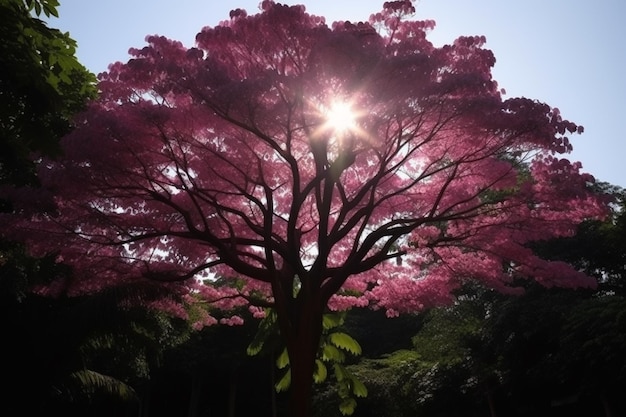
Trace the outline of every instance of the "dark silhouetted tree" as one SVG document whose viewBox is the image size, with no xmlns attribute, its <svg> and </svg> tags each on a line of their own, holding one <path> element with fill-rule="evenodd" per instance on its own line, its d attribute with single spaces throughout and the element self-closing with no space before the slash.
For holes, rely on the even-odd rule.
<svg viewBox="0 0 626 417">
<path fill-rule="evenodd" d="M 54 251 L 76 269 L 75 279 L 44 289 L 51 295 L 61 287 L 71 294 L 87 293 L 135 280 L 157 280 L 175 291 L 188 291 L 208 301 L 213 309 L 229 309 L 246 304 L 274 309 L 289 355 L 291 378 L 291 417 L 309 417 L 313 378 L 325 311 L 361 306 L 385 309 L 390 316 L 451 302 L 451 292 L 467 280 L 477 280 L 502 292 L 516 292 L 516 279 L 531 278 L 547 286 L 593 286 L 596 282 L 563 262 L 545 262 L 528 248 L 529 242 L 572 234 L 580 221 L 604 214 L 603 201 L 592 191 L 593 178 L 559 155 L 572 150 L 567 136 L 583 130 L 548 105 L 526 98 L 505 98 L 490 73 L 495 60 L 482 37 L 460 37 L 453 44 L 435 48 L 425 37 L 435 23 L 409 19 L 415 8 L 410 1 L 385 2 L 383 10 L 364 23 L 337 22 L 329 28 L 322 17 L 307 14 L 304 7 L 263 1 L 258 15 L 234 9 L 229 20 L 200 31 L 194 49 L 160 36 L 147 37 L 148 46 L 132 50 L 132 60 L 111 65 L 99 82 L 100 96 L 76 122 L 77 128 L 63 139 L 64 159 L 39 163 L 39 174 L 48 192 L 13 192 L 15 215 L 7 219 L 6 233 L 25 239 L 34 254 Z M 233 285 L 211 286 L 214 277 L 233 281 Z M 234 316 L 221 321 L 235 325 L 241 318 Z M 198 325 L 217 322 L 208 315 Z"/>
</svg>

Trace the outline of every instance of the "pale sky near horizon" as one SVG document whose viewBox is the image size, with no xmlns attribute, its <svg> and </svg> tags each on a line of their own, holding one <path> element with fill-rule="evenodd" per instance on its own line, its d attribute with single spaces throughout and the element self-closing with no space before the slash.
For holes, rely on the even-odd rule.
<svg viewBox="0 0 626 417">
<path fill-rule="evenodd" d="M 528 0 L 515 2 L 504 0 L 418 0 L 415 19 L 436 20 L 437 26 L 428 36 L 437 47 L 463 35 L 486 35 L 487 47 L 493 51 L 497 61 L 493 73 L 500 86 L 507 90 L 507 97 L 523 96 L 541 101 L 560 109 L 563 117 L 585 127 L 585 134 L 571 137 L 575 152 L 564 156 L 573 161 L 582 161 L 584 172 L 589 172 L 599 180 L 626 188 L 626 133 L 620 122 L 626 119 L 626 76 L 622 75 L 626 64 L 626 0 Z M 257 13 L 260 0 L 106 0 L 60 0 L 59 19 L 50 19 L 49 26 L 68 32 L 78 43 L 77 57 L 86 67 L 96 74 L 106 70 L 111 62 L 128 60 L 128 48 L 145 46 L 145 35 L 158 34 L 180 41 L 187 46 L 193 46 L 196 33 L 204 26 L 213 26 L 228 18 L 230 10 L 240 8 L 247 10 L 249 14 Z M 325 17 L 328 24 L 338 20 L 363 21 L 382 8 L 383 0 L 285 0 L 276 2 L 291 4 L 304 4 L 309 13 Z"/>
</svg>

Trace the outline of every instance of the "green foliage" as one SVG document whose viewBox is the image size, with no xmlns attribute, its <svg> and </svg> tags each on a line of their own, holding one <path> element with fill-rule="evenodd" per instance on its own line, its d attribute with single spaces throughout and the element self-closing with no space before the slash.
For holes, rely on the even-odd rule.
<svg viewBox="0 0 626 417">
<path fill-rule="evenodd" d="M 339 314 L 324 314 L 322 318 L 322 321 L 323 329 L 332 329 L 340 326 L 344 324 L 345 315 Z"/>
<path fill-rule="evenodd" d="M 334 366 L 335 376 L 338 388 L 338 394 L 341 400 L 339 407 L 340 412 L 344 415 L 351 415 L 355 411 L 357 404 L 355 397 L 359 397 L 362 398 L 367 397 L 368 392 L 367 389 L 361 380 L 347 368 L 339 363 L 335 363 Z"/>
<path fill-rule="evenodd" d="M 289 357 L 287 349 L 285 348 L 278 357 L 276 361 L 276 365 L 278 369 L 282 369 L 286 368 L 289 364 Z"/>
<path fill-rule="evenodd" d="M 2 315 L 8 325 L 5 330 L 5 353 L 15 365 L 7 368 L 4 376 L 13 383 L 5 392 L 7 398 L 1 410 L 12 409 L 16 404 L 25 415 L 39 415 L 38 410 L 55 407 L 61 410 L 80 407 L 86 412 L 100 406 L 102 401 L 109 403 L 115 402 L 120 408 L 137 407 L 135 388 L 145 383 L 153 370 L 159 367 L 163 353 L 187 339 L 190 329 L 184 322 L 141 307 L 120 308 L 120 299 L 130 300 L 133 293 L 143 292 L 136 297 L 150 298 L 149 290 L 139 288 L 129 289 L 105 292 L 92 296 L 53 299 L 36 296 L 28 291 L 18 298 L 3 293 Z M 51 273 L 51 269 L 46 266 L 34 271 L 38 274 Z"/>
<path fill-rule="evenodd" d="M 36 15 L 40 16 L 42 11 L 48 17 L 53 16 L 58 18 L 58 10 L 59 4 L 58 0 L 24 0 L 24 2 L 29 11 L 33 11 L 34 10 Z"/>
<path fill-rule="evenodd" d="M 343 324 L 345 319 L 346 313 L 325 313 L 323 323 L 324 329 L 320 343 L 320 350 L 318 354 L 318 362 L 323 365 L 325 363 L 333 367 L 333 374 L 335 378 L 335 388 L 340 400 L 339 409 L 342 415 L 350 415 L 354 413 L 357 405 L 356 397 L 363 398 L 367 396 L 367 389 L 357 376 L 351 372 L 344 364 L 346 360 L 346 352 L 356 356 L 360 355 L 362 351 L 361 347 L 356 340 L 346 333 L 339 330 Z M 325 365 L 323 368 L 317 367 L 314 379 L 317 384 L 325 382 L 327 374 Z M 318 371 L 323 370 L 323 375 Z"/>
<path fill-rule="evenodd" d="M 560 349 L 557 358 L 562 368 L 562 373 L 577 381 L 588 391 L 599 391 L 617 386 L 623 386 L 626 381 L 626 363 L 623 350 L 626 345 L 626 298 L 619 296 L 604 296 L 587 299 L 581 302 L 574 307 L 564 323 L 560 343 Z"/>
<path fill-rule="evenodd" d="M 322 346 L 322 360 L 329 362 L 336 362 L 343 363 L 345 360 L 345 354 L 335 346 L 327 343 Z"/>
<path fill-rule="evenodd" d="M 36 182 L 30 157 L 33 152 L 51 156 L 58 153 L 58 139 L 70 129 L 72 116 L 83 107 L 88 100 L 96 97 L 95 77 L 75 58 L 76 44 L 69 34 L 48 27 L 46 23 L 30 14 L 33 10 L 38 17 L 42 12 L 47 16 L 57 16 L 58 0 L 1 0 L 0 13 L 3 23 L 0 27 L 0 53 L 2 57 L 0 64 L 0 182 L 7 182 L 19 185 Z"/>
<path fill-rule="evenodd" d="M 317 383 L 321 383 L 326 380 L 328 373 L 327 367 L 326 366 L 322 360 L 318 359 L 315 360 L 314 382 Z"/>
<path fill-rule="evenodd" d="M 339 409 L 343 415 L 351 415 L 356 408 L 356 397 L 362 398 L 367 396 L 367 388 L 344 364 L 346 360 L 346 353 L 359 356 L 362 352 L 361 347 L 357 341 L 345 332 L 340 330 L 345 322 L 346 312 L 334 313 L 324 313 L 322 320 L 323 330 L 313 375 L 313 381 L 317 384 L 321 384 L 327 381 L 328 375 L 328 367 L 332 365 L 335 382 L 335 390 L 340 400 Z M 291 372 L 289 368 L 289 353 L 280 340 L 276 314 L 274 310 L 268 309 L 264 318 L 259 324 L 258 330 L 254 338 L 247 348 L 247 354 L 256 355 L 266 351 L 270 340 L 275 352 L 280 345 L 280 353 L 276 359 L 276 367 L 284 372 L 275 386 L 277 392 L 285 392 L 291 385 Z"/>
<path fill-rule="evenodd" d="M 277 319 L 276 312 L 272 309 L 266 309 L 264 318 L 259 323 L 257 331 L 255 334 L 253 339 L 247 347 L 247 355 L 254 356 L 260 354 L 263 352 L 272 352 L 277 350 L 277 345 L 281 343 L 278 330 Z"/>
<path fill-rule="evenodd" d="M 497 415 L 544 415 L 556 399 L 577 397 L 582 414 L 585 404 L 600 404 L 600 398 L 604 396 L 614 411 L 623 409 L 618 400 L 626 377 L 622 348 L 626 343 L 626 303 L 620 295 L 561 289 L 547 289 L 535 284 L 528 284 L 525 295 L 513 297 L 499 294 L 481 287 L 467 286 L 457 294 L 459 300 L 452 306 L 433 309 L 425 314 L 423 327 L 413 338 L 414 348 L 396 351 L 378 358 L 362 360 L 347 368 L 369 387 L 369 396 L 359 404 L 361 417 L 412 417 L 416 416 L 445 417 L 452 415 L 482 416 L 491 405 Z M 317 402 L 322 404 L 329 393 L 321 390 L 317 395 Z M 335 416 L 330 410 L 321 408 L 316 415 Z M 562 412 L 552 408 L 550 412 Z"/>
<path fill-rule="evenodd" d="M 354 413 L 357 404 L 355 399 L 350 397 L 343 399 L 339 405 L 339 409 L 342 414 L 345 415 L 350 415 Z"/>
<path fill-rule="evenodd" d="M 13 242 L 4 241 L 0 240 L 0 305 L 9 306 L 22 303 L 29 295 L 34 285 L 48 284 L 56 279 L 62 279 L 67 276 L 70 272 L 69 268 L 65 265 L 57 263 L 53 255 L 40 258 L 33 258 L 26 253 L 24 247 Z"/>
<path fill-rule="evenodd" d="M 349 352 L 355 355 L 360 355 L 362 352 L 360 345 L 352 337 L 345 333 L 341 332 L 334 332 L 329 334 L 328 335 L 328 341 L 333 345 L 339 348 Z"/>
<path fill-rule="evenodd" d="M 134 401 L 138 400 L 137 394 L 131 386 L 116 378 L 93 371 L 87 369 L 83 369 L 70 374 L 65 387 L 64 386 L 65 394 L 69 400 L 77 400 L 73 398 L 79 391 L 83 397 L 93 398 L 100 394 L 104 394 L 110 396 L 118 398 L 124 401 Z"/>
<path fill-rule="evenodd" d="M 358 309 L 353 309 L 346 315 L 344 324 L 342 326 L 348 334 L 354 337 L 362 348 L 362 357 L 373 358 L 378 358 L 388 353 L 404 349 L 411 349 L 413 346 L 411 339 L 422 327 L 424 314 L 405 314 L 390 320 L 386 315 L 384 310 Z"/>
<path fill-rule="evenodd" d="M 414 375 L 420 368 L 422 362 L 417 352 L 410 350 L 401 350 L 377 359 L 362 359 L 341 369 L 337 369 L 337 378 L 342 380 L 342 384 L 338 392 L 342 406 L 339 410 L 334 410 L 326 404 L 332 403 L 332 398 L 337 395 L 337 390 L 330 386 L 324 387 L 316 393 L 316 416 L 332 417 L 343 415 L 343 411 L 350 411 L 351 399 L 359 398 L 358 416 L 392 417 L 415 416 L 416 408 L 414 402 L 419 394 L 411 389 Z M 360 391 L 367 386 L 366 391 Z"/>
<path fill-rule="evenodd" d="M 573 265 L 598 279 L 601 290 L 609 294 L 617 294 L 626 295 L 626 244 L 626 192 L 623 188 L 600 182 L 597 186 L 599 192 L 603 193 L 614 201 L 611 205 L 612 211 L 609 217 L 603 221 L 597 220 L 586 221 L 579 226 L 575 236 L 542 242 L 535 245 L 535 249 L 546 259 L 565 261 Z"/>
<path fill-rule="evenodd" d="M 287 370 L 283 375 L 281 378 L 275 385 L 276 392 L 280 392 L 287 391 L 291 384 L 291 371 Z"/>
</svg>

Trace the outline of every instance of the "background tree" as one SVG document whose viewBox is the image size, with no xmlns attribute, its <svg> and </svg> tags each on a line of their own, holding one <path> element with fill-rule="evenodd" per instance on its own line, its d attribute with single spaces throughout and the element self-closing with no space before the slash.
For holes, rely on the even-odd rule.
<svg viewBox="0 0 626 417">
<path fill-rule="evenodd" d="M 584 403 L 589 413 L 602 409 L 606 417 L 623 414 L 626 410 L 626 404 L 622 400 L 626 366 L 621 353 L 626 342 L 626 246 L 626 218 L 624 189 L 602 182 L 599 187 L 613 197 L 611 215 L 603 221 L 593 220 L 582 223 L 577 234 L 571 237 L 554 240 L 537 245 L 537 249 L 547 257 L 569 262 L 597 278 L 599 284 L 598 291 L 585 297 L 575 297 L 564 321 L 560 333 L 559 350 L 554 357 L 555 370 L 566 384 L 571 401 L 579 409 Z"/>
<path fill-rule="evenodd" d="M 27 256 L 21 246 L 3 239 L 0 243 L 0 306 L 5 339 L 5 379 L 12 381 L 3 390 L 3 410 L 10 413 L 37 414 L 62 406 L 66 412 L 69 397 L 78 403 L 97 392 L 111 395 L 106 398 L 111 402 L 132 396 L 132 389 L 120 379 L 111 377 L 86 364 L 88 357 L 81 349 L 94 336 L 81 319 L 92 318 L 84 299 L 48 299 L 32 294 L 32 285 L 43 285 L 70 274 L 69 268 L 54 261 L 54 257 L 34 258 Z M 43 13 L 49 18 L 57 15 L 58 2 L 54 0 L 1 0 L 0 5 L 0 52 L 2 56 L 0 63 L 0 184 L 35 184 L 34 162 L 41 155 L 59 155 L 59 138 L 70 130 L 73 114 L 83 108 L 87 100 L 96 97 L 95 77 L 80 64 L 75 56 L 75 42 L 68 34 L 49 27 L 39 18 Z M 110 296 L 100 294 L 93 306 L 102 307 Z M 109 330 L 90 322 L 94 329 L 104 335 Z M 10 209 L 2 199 L 0 210 Z"/>
<path fill-rule="evenodd" d="M 467 286 L 460 291 L 459 300 L 453 306 L 432 309 L 426 315 L 424 327 L 413 338 L 414 349 L 429 366 L 424 373 L 431 378 L 416 381 L 417 387 L 413 391 L 422 392 L 423 402 L 420 410 L 426 415 L 445 415 L 449 413 L 469 412 L 469 408 L 480 409 L 482 415 L 488 413 L 493 417 L 499 416 L 496 405 L 496 393 L 500 388 L 503 372 L 497 347 L 492 330 L 486 323 L 496 313 L 490 292 L 478 286 Z"/>
<path fill-rule="evenodd" d="M 348 369 L 366 383 L 370 395 L 359 402 L 355 417 L 382 416 L 448 416 L 452 415 L 483 416 L 489 413 L 493 416 L 511 415 L 524 416 L 614 416 L 623 414 L 624 361 L 622 354 L 626 332 L 624 326 L 624 299 L 619 295 L 609 296 L 598 292 L 542 287 L 531 284 L 524 295 L 511 297 L 473 286 L 466 287 L 453 306 L 433 308 L 423 315 L 424 326 L 413 336 L 413 348 L 393 351 L 355 363 Z M 339 416 L 329 405 L 332 393 L 329 389 L 316 392 L 316 416 Z"/>
<path fill-rule="evenodd" d="M 518 297 L 507 297 L 476 286 L 464 286 L 453 306 L 432 309 L 413 322 L 425 321 L 425 326 L 415 330 L 414 345 L 410 351 L 404 350 L 356 364 L 352 371 L 366 378 L 371 394 L 363 403 L 356 416 L 381 415 L 392 409 L 392 415 L 483 415 L 487 409 L 482 381 L 491 381 L 492 410 L 497 415 L 613 416 L 623 414 L 624 359 L 622 354 L 626 329 L 624 320 L 626 308 L 622 292 L 624 279 L 623 266 L 624 246 L 622 189 L 606 184 L 599 185 L 615 197 L 611 216 L 602 222 L 594 220 L 582 223 L 576 236 L 547 241 L 535 246 L 547 257 L 557 260 L 567 260 L 599 280 L 600 284 L 596 290 L 577 290 L 542 287 L 528 283 L 525 294 Z M 399 361 L 395 358 L 407 358 L 408 352 L 415 354 L 415 361 Z"/>
<path fill-rule="evenodd" d="M 574 399 L 579 403 L 591 404 L 590 410 L 600 415 L 597 410 L 603 409 L 605 417 L 612 417 L 622 415 L 626 412 L 626 402 L 624 398 L 626 379 L 626 362 L 623 357 L 623 350 L 626 345 L 626 300 L 623 296 L 615 295 L 589 299 L 582 302 L 573 309 L 570 316 L 563 326 L 561 346 L 557 359 L 560 367 L 560 373 L 569 384 Z"/>
<path fill-rule="evenodd" d="M 163 351 L 182 342 L 190 330 L 185 322 L 137 306 L 119 307 L 121 288 L 88 296 L 51 298 L 28 294 L 18 303 L 3 298 L 2 317 L 4 332 L 4 375 L 10 383 L 2 389 L 2 411 L 8 413 L 18 411 L 26 415 L 50 414 L 103 416 L 108 415 L 137 415 L 142 390 L 154 369 L 158 368 Z M 51 262 L 46 265 L 39 260 L 36 273 L 50 278 L 61 273 Z M 12 272 L 3 267 L 0 271 L 3 275 Z M 137 294 L 137 289 L 125 290 Z"/>
<path fill-rule="evenodd" d="M 394 352 L 389 352 L 377 358 L 364 358 L 357 363 L 349 366 L 350 371 L 359 378 L 368 387 L 368 394 L 366 398 L 360 399 L 354 415 L 366 417 L 372 416 L 391 417 L 418 416 L 419 402 L 423 398 L 422 393 L 416 396 L 413 390 L 419 370 L 426 369 L 417 352 L 410 350 L 399 350 Z M 342 415 L 335 405 L 336 392 L 332 386 L 323 386 L 315 392 L 314 416 L 338 417 Z M 425 372 L 419 376 L 426 380 L 432 381 Z"/>
<path fill-rule="evenodd" d="M 626 231 L 626 190 L 620 187 L 605 183 L 596 184 L 602 192 L 611 196 L 612 200 L 610 216 L 602 220 L 590 220 L 582 223 L 574 236 L 541 242 L 534 245 L 537 251 L 542 254 L 545 258 L 568 262 L 596 278 L 600 285 L 600 289 L 607 294 L 615 294 L 626 295 Z"/>
<path fill-rule="evenodd" d="M 253 338 L 258 326 L 258 321 L 251 318 L 239 326 L 211 326 L 192 333 L 186 342 L 166 352 L 161 367 L 152 374 L 148 391 L 144 390 L 144 416 L 187 416 L 220 415 L 232 417 L 247 416 L 263 410 L 268 412 L 263 415 L 276 416 L 277 412 L 270 414 L 269 410 L 284 408 L 285 402 L 282 395 L 276 395 L 272 377 L 273 361 L 265 357 L 252 357 L 246 353 L 246 346 Z M 250 318 L 250 314 L 243 311 L 241 317 Z"/>
<path fill-rule="evenodd" d="M 76 42 L 67 34 L 50 27 L 44 22 L 31 14 L 32 10 L 38 17 L 42 12 L 48 17 L 57 15 L 58 2 L 54 0 L 1 0 L 0 5 L 0 18 L 3 23 L 0 29 L 0 53 L 2 57 L 0 64 L 0 182 L 23 184 L 35 181 L 31 153 L 40 153 L 46 155 L 57 155 L 59 151 L 58 140 L 68 132 L 73 114 L 82 108 L 87 99 L 95 97 L 95 78 L 75 57 Z"/>
<path fill-rule="evenodd" d="M 96 96 L 95 77 L 80 64 L 75 56 L 75 41 L 67 34 L 48 27 L 46 23 L 37 18 L 42 12 L 48 17 L 57 15 L 58 2 L 54 0 L 1 0 L 0 5 L 0 18 L 3 23 L 0 29 L 0 52 L 2 56 L 0 63 L 0 186 L 7 184 L 20 185 L 36 183 L 34 155 L 59 155 L 59 138 L 69 131 L 73 114 L 84 108 L 86 101 Z M 5 271 L 0 278 L 2 291 L 16 291 L 2 295 L 11 298 L 11 303 L 18 302 L 28 293 L 31 283 L 23 281 L 26 277 L 36 277 L 33 273 L 27 274 L 19 272 L 32 270 L 39 261 L 23 257 L 22 248 L 3 240 L 0 244 L 0 266 Z M 9 202 L 0 197 L 0 211 L 11 210 Z"/>
<path fill-rule="evenodd" d="M 249 17 L 242 9 L 231 12 L 231 19 L 199 32 L 195 49 L 159 36 L 148 36 L 148 46 L 133 50 L 129 63 L 114 63 L 100 80 L 101 95 L 78 120 L 76 129 L 63 139 L 64 159 L 39 163 L 40 175 L 48 193 L 21 189 L 11 194 L 17 216 L 4 216 L 6 233 L 24 239 L 35 254 L 54 252 L 75 267 L 75 278 L 41 290 L 52 295 L 61 288 L 75 295 L 138 280 L 157 280 L 173 291 L 192 291 L 223 310 L 247 304 L 274 308 L 289 355 L 291 375 L 291 416 L 310 416 L 312 381 L 325 311 L 361 306 L 386 309 L 389 316 L 451 301 L 451 292 L 467 280 L 477 280 L 500 291 L 515 292 L 516 281 L 531 278 L 544 285 L 591 286 L 596 282 L 564 263 L 543 261 L 527 247 L 532 241 L 574 234 L 578 222 L 604 214 L 603 201 L 592 191 L 593 178 L 559 155 L 572 149 L 567 136 L 582 130 L 546 104 L 523 98 L 504 99 L 490 72 L 495 60 L 481 37 L 460 37 L 453 44 L 435 48 L 425 37 L 434 22 L 409 20 L 414 8 L 410 1 L 389 2 L 366 23 L 337 22 L 329 28 L 321 17 L 307 14 L 303 6 L 286 6 L 264 0 L 261 13 Z M 236 280 L 233 286 L 211 286 L 214 277 Z M 235 316 L 221 320 L 233 324 L 242 320 Z M 203 325 L 218 321 L 203 317 Z"/>
</svg>

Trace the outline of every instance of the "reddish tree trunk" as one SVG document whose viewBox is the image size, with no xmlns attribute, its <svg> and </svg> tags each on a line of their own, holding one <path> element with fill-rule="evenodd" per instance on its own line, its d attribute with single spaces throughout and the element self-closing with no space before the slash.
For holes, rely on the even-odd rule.
<svg viewBox="0 0 626 417">
<path fill-rule="evenodd" d="M 322 302 L 318 292 L 303 285 L 296 298 L 291 300 L 288 317 L 279 318 L 282 333 L 286 342 L 290 361 L 291 383 L 289 391 L 290 399 L 289 408 L 291 417 L 310 417 L 312 413 L 313 373 L 322 330 Z"/>
<path fill-rule="evenodd" d="M 291 355 L 294 359 L 291 363 L 291 378 L 292 376 L 290 391 L 290 417 L 310 417 L 312 413 L 312 385 L 313 367 L 315 356 L 311 359 L 311 355 L 307 352 L 307 354 L 303 354 L 300 350 L 297 354 Z"/>
<path fill-rule="evenodd" d="M 486 395 L 491 417 L 497 417 L 497 414 L 492 390 L 489 388 L 487 388 L 486 393 Z"/>
</svg>

